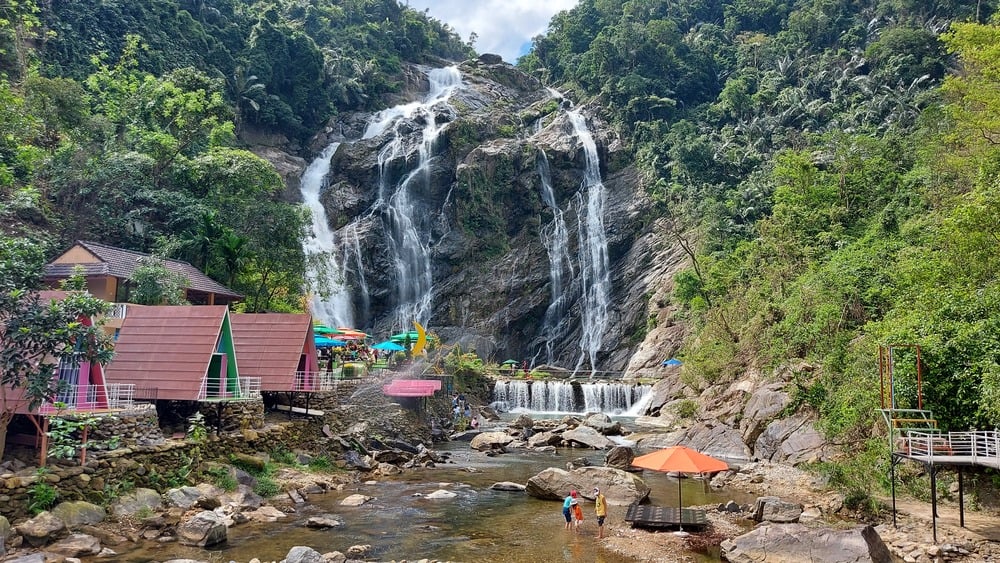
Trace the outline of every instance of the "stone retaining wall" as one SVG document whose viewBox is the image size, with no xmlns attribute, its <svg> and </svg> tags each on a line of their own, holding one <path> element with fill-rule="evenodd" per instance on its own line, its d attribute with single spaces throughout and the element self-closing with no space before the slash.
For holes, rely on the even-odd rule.
<svg viewBox="0 0 1000 563">
<path fill-rule="evenodd" d="M 271 451 L 280 446 L 291 449 L 303 447 L 315 432 L 307 432 L 308 421 L 293 421 L 271 425 L 260 430 L 247 430 L 195 444 L 187 440 L 164 440 L 154 445 L 136 445 L 111 451 L 92 453 L 85 465 L 50 465 L 44 474 L 0 473 L 0 514 L 14 522 L 28 517 L 28 506 L 31 500 L 30 490 L 39 481 L 50 483 L 59 490 L 59 501 L 74 500 L 85 500 L 98 504 L 106 504 L 132 487 L 149 487 L 161 492 L 185 483 L 185 477 L 198 469 L 200 462 L 212 460 L 228 460 L 231 453 L 251 454 L 262 451 Z"/>
</svg>

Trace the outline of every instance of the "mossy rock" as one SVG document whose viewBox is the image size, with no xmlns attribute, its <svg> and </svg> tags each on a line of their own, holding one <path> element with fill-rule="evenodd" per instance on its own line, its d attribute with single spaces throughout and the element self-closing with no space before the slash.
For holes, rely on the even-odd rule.
<svg viewBox="0 0 1000 563">
<path fill-rule="evenodd" d="M 51 513 L 64 522 L 67 528 L 73 529 L 83 525 L 92 525 L 97 524 L 105 520 L 107 516 L 107 512 L 103 507 L 84 501 L 67 501 L 59 504 L 52 509 Z"/>
</svg>

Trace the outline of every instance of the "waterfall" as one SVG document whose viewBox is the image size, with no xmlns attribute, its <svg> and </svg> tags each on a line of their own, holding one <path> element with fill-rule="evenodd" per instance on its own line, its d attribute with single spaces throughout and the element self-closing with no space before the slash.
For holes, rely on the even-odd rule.
<svg viewBox="0 0 1000 563">
<path fill-rule="evenodd" d="M 569 251 L 569 236 L 563 212 L 556 200 L 552 184 L 550 166 L 544 150 L 539 150 L 537 158 L 537 170 L 540 178 L 542 198 L 553 214 L 552 222 L 542 227 L 541 238 L 547 252 L 549 263 L 551 298 L 550 303 L 544 315 L 540 335 L 545 344 L 546 363 L 555 363 L 553 347 L 555 343 L 561 340 L 568 328 L 568 307 L 570 296 L 565 279 L 572 280 L 574 275 L 572 260 Z"/>
<path fill-rule="evenodd" d="M 311 294 L 310 308 L 315 317 L 332 326 L 353 326 L 353 315 L 350 295 L 346 275 L 346 261 L 338 259 L 337 240 L 328 223 L 326 212 L 319 198 L 330 169 L 330 160 L 341 143 L 335 142 L 329 145 L 314 159 L 303 173 L 300 180 L 300 190 L 304 205 L 308 208 L 311 214 L 311 235 L 303 240 L 303 248 L 306 258 L 306 275 Z"/>
<path fill-rule="evenodd" d="M 492 407 L 502 412 L 516 411 L 534 413 L 569 413 L 582 414 L 600 412 L 616 415 L 636 415 L 639 408 L 648 401 L 652 387 L 648 385 L 635 385 L 616 382 L 605 382 L 535 381 L 510 380 L 512 381 L 497 381 L 494 386 Z"/>
<path fill-rule="evenodd" d="M 600 166 L 596 145 L 583 117 L 577 110 L 571 110 L 567 115 L 583 147 L 585 156 L 585 168 L 581 194 L 585 193 L 585 201 L 581 201 L 581 211 L 585 210 L 578 223 L 578 227 L 582 290 L 581 338 L 579 343 L 581 354 L 576 366 L 577 370 L 588 360 L 592 371 L 597 369 L 597 354 L 600 350 L 609 319 L 610 283 L 608 250 L 604 222 L 606 191 L 600 175 Z"/>
<path fill-rule="evenodd" d="M 439 124 L 434 109 L 435 104 L 445 103 L 462 82 L 456 66 L 432 70 L 429 74 L 430 91 L 424 101 L 405 104 L 384 110 L 374 115 L 367 126 L 364 138 L 373 138 L 391 129 L 392 138 L 378 153 L 379 189 L 379 204 L 388 236 L 388 248 L 395 275 L 396 299 L 393 322 L 397 326 L 407 326 L 415 320 L 426 324 L 430 316 L 433 285 L 430 256 L 431 221 L 428 213 L 419 206 L 417 192 L 428 187 L 430 167 L 437 139 L 447 123 Z M 421 117 L 424 124 L 421 134 L 417 164 L 397 181 L 390 172 L 390 167 L 403 153 L 404 134 L 400 127 L 403 121 Z"/>
</svg>

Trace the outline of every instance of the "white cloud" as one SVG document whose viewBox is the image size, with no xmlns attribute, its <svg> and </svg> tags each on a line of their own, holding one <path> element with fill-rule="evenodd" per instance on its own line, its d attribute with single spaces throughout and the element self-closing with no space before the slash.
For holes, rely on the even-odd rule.
<svg viewBox="0 0 1000 563">
<path fill-rule="evenodd" d="M 466 41 L 473 31 L 478 37 L 474 46 L 479 53 L 498 53 L 507 61 L 512 63 L 529 48 L 532 38 L 545 32 L 551 17 L 560 11 L 574 7 L 579 0 L 403 0 L 412 8 L 419 11 L 427 9 L 430 16 L 449 24 Z"/>
</svg>

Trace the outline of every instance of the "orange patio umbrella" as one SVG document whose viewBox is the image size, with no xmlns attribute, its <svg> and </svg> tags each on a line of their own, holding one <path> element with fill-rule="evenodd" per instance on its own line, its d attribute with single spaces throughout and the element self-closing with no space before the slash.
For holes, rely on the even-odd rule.
<svg viewBox="0 0 1000 563">
<path fill-rule="evenodd" d="M 730 469 L 727 463 L 684 446 L 673 446 L 638 457 L 633 460 L 632 465 L 636 467 L 658 471 L 691 474 L 713 473 Z M 681 482 L 678 478 L 678 509 L 683 510 L 681 494 Z"/>
</svg>

